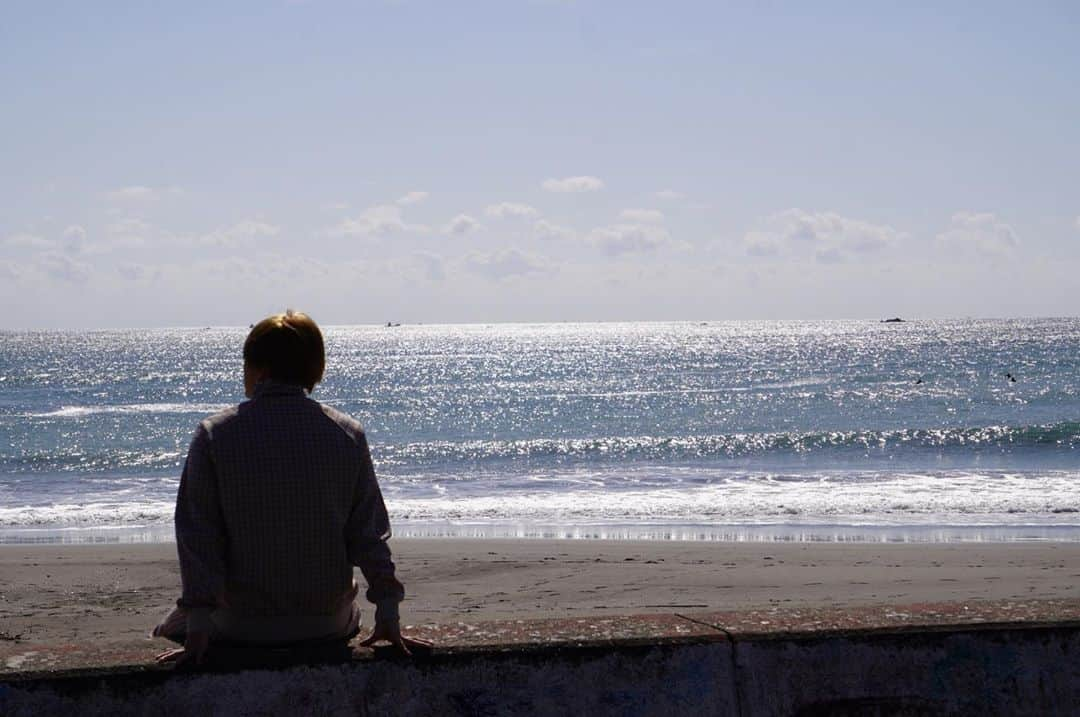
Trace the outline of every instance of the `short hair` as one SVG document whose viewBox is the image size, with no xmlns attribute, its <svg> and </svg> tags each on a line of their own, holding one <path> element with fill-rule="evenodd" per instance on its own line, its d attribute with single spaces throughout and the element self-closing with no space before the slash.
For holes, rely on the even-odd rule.
<svg viewBox="0 0 1080 717">
<path fill-rule="evenodd" d="M 317 324 L 306 314 L 289 309 L 285 313 L 269 316 L 253 326 L 244 343 L 243 356 L 245 363 L 267 369 L 271 379 L 303 387 L 310 393 L 316 384 L 322 380 L 325 368 L 325 352 L 323 336 Z"/>
</svg>

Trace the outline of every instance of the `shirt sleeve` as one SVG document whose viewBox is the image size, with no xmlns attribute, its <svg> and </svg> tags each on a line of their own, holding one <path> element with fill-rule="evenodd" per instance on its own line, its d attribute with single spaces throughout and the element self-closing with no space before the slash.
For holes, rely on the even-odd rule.
<svg viewBox="0 0 1080 717">
<path fill-rule="evenodd" d="M 177 604 L 188 610 L 188 632 L 208 631 L 210 613 L 224 594 L 226 567 L 226 536 L 217 487 L 217 478 L 210 452 L 210 437 L 204 425 L 200 423 L 191 443 L 180 482 L 175 513 L 175 529 L 182 584 L 182 594 Z"/>
<path fill-rule="evenodd" d="M 398 620 L 398 604 L 404 599 L 404 588 L 395 575 L 395 568 L 387 542 L 391 535 L 389 519 L 375 474 L 368 444 L 364 434 L 360 433 L 357 440 L 360 453 L 361 467 L 346 528 L 346 541 L 348 556 L 351 563 L 359 567 L 368 584 L 366 598 L 376 606 L 376 622 L 389 622 Z"/>
</svg>

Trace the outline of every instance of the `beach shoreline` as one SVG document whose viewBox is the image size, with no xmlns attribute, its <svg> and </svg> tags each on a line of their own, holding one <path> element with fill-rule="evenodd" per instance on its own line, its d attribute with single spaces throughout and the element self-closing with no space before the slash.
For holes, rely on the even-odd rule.
<svg viewBox="0 0 1080 717">
<path fill-rule="evenodd" d="M 927 544 L 975 543 L 1080 542 L 1080 524 L 1044 521 L 1019 524 L 1002 522 L 962 524 L 937 522 L 884 524 L 807 522 L 706 524 L 696 523 L 593 523 L 541 524 L 514 522 L 469 523 L 392 520 L 395 538 L 410 540 L 563 540 L 633 542 L 766 543 L 908 543 Z M 174 527 L 171 522 L 137 526 L 54 527 L 0 527 L 0 545 L 102 545 L 169 544 L 174 543 Z"/>
<path fill-rule="evenodd" d="M 834 607 L 1015 599 L 1080 598 L 1080 542 L 943 543 L 737 542 L 430 538 L 394 538 L 390 544 L 408 595 L 401 611 L 406 625 L 510 619 L 554 618 L 785 607 Z M 108 642 L 141 638 L 170 609 L 180 590 L 174 544 L 150 544 L 0 545 L 0 639 L 42 644 L 86 641 Z M 365 621 L 372 613 L 365 604 Z"/>
</svg>

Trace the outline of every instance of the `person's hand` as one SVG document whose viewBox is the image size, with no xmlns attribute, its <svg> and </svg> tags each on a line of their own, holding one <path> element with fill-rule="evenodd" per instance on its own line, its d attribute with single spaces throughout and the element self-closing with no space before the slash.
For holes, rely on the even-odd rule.
<svg viewBox="0 0 1080 717">
<path fill-rule="evenodd" d="M 175 648 L 157 655 L 156 662 L 160 664 L 175 663 L 178 668 L 193 663 L 200 666 L 203 662 L 210 643 L 210 632 L 192 632 L 187 634 L 183 648 Z"/>
<path fill-rule="evenodd" d="M 403 637 L 400 631 L 400 624 L 397 620 L 390 622 L 377 622 L 371 635 L 358 644 L 365 647 L 372 647 L 378 642 L 388 642 L 400 655 L 412 656 L 411 649 L 427 650 L 431 649 L 431 643 L 425 640 Z"/>
</svg>

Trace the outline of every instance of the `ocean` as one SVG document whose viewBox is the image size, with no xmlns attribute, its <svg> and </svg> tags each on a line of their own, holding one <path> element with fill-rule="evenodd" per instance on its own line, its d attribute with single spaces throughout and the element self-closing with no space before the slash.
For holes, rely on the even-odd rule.
<svg viewBox="0 0 1080 717">
<path fill-rule="evenodd" d="M 313 395 L 364 422 L 396 535 L 744 540 L 1080 540 L 1080 318 L 1026 320 L 745 322 L 443 325 L 326 327 L 328 371 Z M 198 419 L 243 399 L 240 352 L 247 329 L 235 328 L 0 332 L 0 542 L 169 541 L 173 502 L 188 442 Z"/>
</svg>

